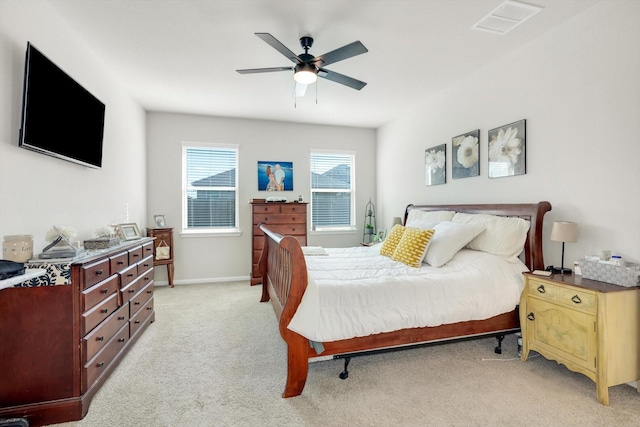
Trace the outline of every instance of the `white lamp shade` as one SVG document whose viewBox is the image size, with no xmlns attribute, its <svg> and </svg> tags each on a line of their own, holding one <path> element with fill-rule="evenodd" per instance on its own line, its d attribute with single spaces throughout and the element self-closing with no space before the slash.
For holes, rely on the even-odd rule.
<svg viewBox="0 0 640 427">
<path fill-rule="evenodd" d="M 563 221 L 554 221 L 552 229 L 550 239 L 557 242 L 565 242 L 572 243 L 577 242 L 577 224 L 573 222 Z"/>
<path fill-rule="evenodd" d="M 402 223 L 402 219 L 399 217 L 393 217 L 392 223 L 392 227 L 394 225 L 401 225 Z"/>
</svg>

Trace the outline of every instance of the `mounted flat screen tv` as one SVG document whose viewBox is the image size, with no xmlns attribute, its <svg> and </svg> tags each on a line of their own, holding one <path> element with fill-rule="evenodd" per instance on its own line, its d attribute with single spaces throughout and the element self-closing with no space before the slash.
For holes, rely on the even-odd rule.
<svg viewBox="0 0 640 427">
<path fill-rule="evenodd" d="M 102 168 L 102 157 L 105 105 L 39 51 L 31 43 L 27 44 L 21 124 L 19 146 L 28 149 L 94 168 Z"/>
</svg>

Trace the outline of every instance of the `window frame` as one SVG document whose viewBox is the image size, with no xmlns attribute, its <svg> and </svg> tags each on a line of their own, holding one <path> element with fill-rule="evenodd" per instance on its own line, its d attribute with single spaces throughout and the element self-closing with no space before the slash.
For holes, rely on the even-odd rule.
<svg viewBox="0 0 640 427">
<path fill-rule="evenodd" d="M 313 234 L 332 234 L 357 231 L 356 220 L 356 152 L 352 150 L 313 149 L 311 149 L 309 155 L 310 199 L 309 203 L 310 211 L 310 232 Z M 350 190 L 340 189 L 323 189 L 317 190 L 313 188 L 313 176 L 312 159 L 314 155 L 322 155 L 347 156 L 351 158 L 350 173 Z M 328 192 L 349 192 L 350 196 L 350 216 L 349 220 L 350 224 L 347 226 L 316 226 L 314 220 L 314 212 L 313 207 L 314 193 L 325 193 Z"/>
<path fill-rule="evenodd" d="M 235 144 L 229 144 L 205 142 L 193 142 L 181 141 L 181 148 L 182 165 L 181 176 L 182 180 L 181 191 L 182 214 L 181 223 L 181 236 L 188 237 L 230 236 L 240 236 L 239 203 L 239 145 Z M 235 187 L 223 187 L 227 190 L 233 189 L 235 192 L 235 226 L 227 227 L 200 227 L 196 228 L 188 226 L 188 193 L 193 190 L 187 181 L 187 150 L 190 148 L 207 148 L 213 150 L 230 150 L 235 151 L 236 155 L 235 163 Z"/>
</svg>

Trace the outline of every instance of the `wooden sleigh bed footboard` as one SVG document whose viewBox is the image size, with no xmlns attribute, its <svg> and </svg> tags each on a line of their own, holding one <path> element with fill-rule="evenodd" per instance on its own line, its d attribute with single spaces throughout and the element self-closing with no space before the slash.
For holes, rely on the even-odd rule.
<svg viewBox="0 0 640 427">
<path fill-rule="evenodd" d="M 279 324 L 279 331 L 287 346 L 287 377 L 283 398 L 301 395 L 307 379 L 309 359 L 320 355 L 310 345 L 308 339 L 292 331 L 287 328 L 301 301 L 307 286 L 308 279 L 305 259 L 299 242 L 294 237 L 281 235 L 272 231 L 264 224 L 260 224 L 259 228 L 265 235 L 265 243 L 259 266 L 262 277 L 262 291 L 261 302 L 271 301 Z M 440 342 L 463 338 L 495 335 L 519 330 L 518 306 L 511 311 L 488 319 L 477 321 L 468 321 L 431 327 L 405 329 L 344 340 L 323 343 L 322 356 L 341 355 L 409 345 Z M 531 222 L 524 249 L 524 262 L 530 270 L 544 268 L 542 249 L 542 227 L 544 215 L 552 208 L 548 201 L 534 204 L 451 205 L 408 206 L 405 213 L 405 223 L 409 210 L 437 211 L 446 210 L 468 213 L 485 213 L 494 215 L 525 218 Z"/>
</svg>

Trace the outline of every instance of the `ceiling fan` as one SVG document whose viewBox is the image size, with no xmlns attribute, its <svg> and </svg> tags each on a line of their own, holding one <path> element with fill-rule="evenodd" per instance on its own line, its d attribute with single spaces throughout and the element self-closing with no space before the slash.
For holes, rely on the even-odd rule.
<svg viewBox="0 0 640 427">
<path fill-rule="evenodd" d="M 325 69 L 325 66 L 368 52 L 367 48 L 359 41 L 356 41 L 337 49 L 316 57 L 308 53 L 313 43 L 313 38 L 306 36 L 300 37 L 300 43 L 305 52 L 298 56 L 269 33 L 254 33 L 260 38 L 295 64 L 294 66 L 235 70 L 241 74 L 248 74 L 287 71 L 293 70 L 296 83 L 296 96 L 302 96 L 308 84 L 314 83 L 320 77 L 360 91 L 367 83 L 339 73 Z"/>
</svg>

